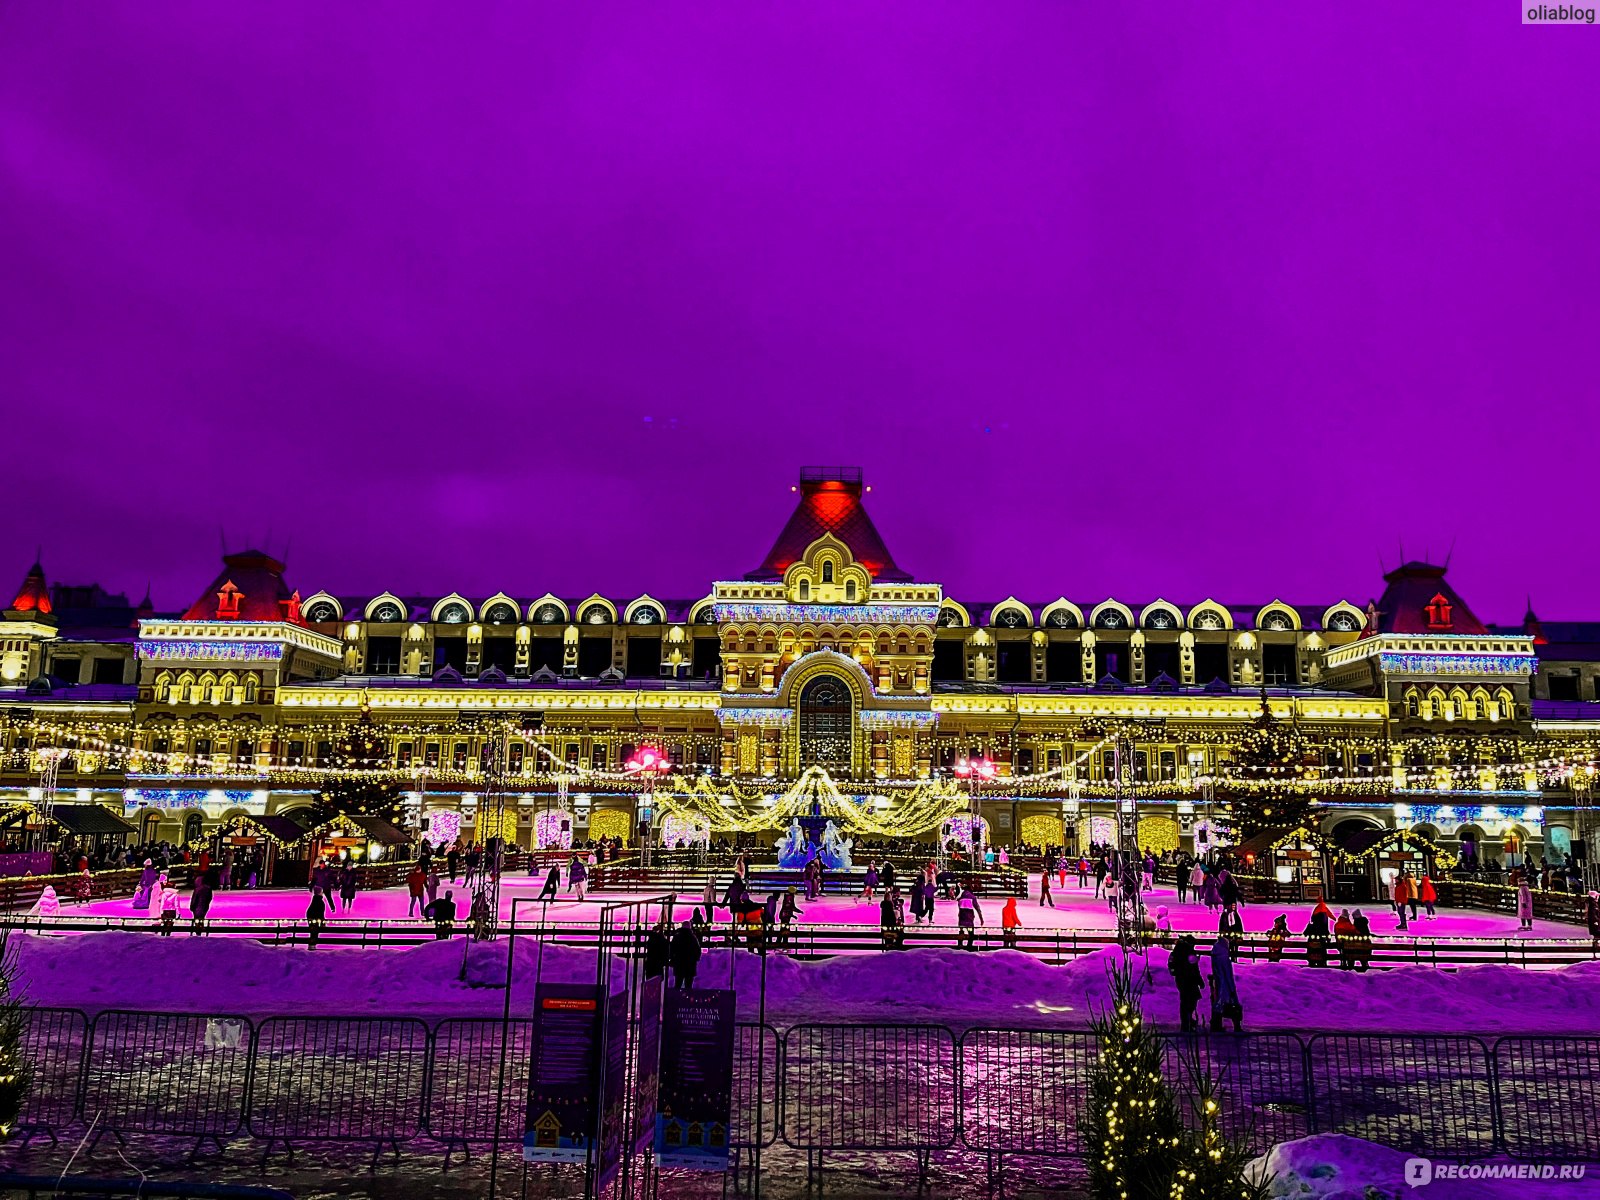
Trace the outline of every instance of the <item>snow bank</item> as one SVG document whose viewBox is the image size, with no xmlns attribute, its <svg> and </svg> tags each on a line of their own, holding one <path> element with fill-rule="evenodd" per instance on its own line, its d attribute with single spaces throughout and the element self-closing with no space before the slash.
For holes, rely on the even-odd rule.
<svg viewBox="0 0 1600 1200">
<path fill-rule="evenodd" d="M 89 1009 L 122 1008 L 210 1012 L 451 1016 L 500 1014 L 504 1005 L 505 943 L 469 944 L 464 938 L 393 950 L 271 947 L 242 939 L 161 938 L 139 933 L 110 932 L 67 937 L 14 935 L 20 981 L 32 1004 Z M 1535 973 L 1504 966 L 1475 966 L 1451 973 L 1417 965 L 1362 974 L 1290 964 L 1242 963 L 1235 967 L 1250 1029 L 1600 1033 L 1600 961 Z M 918 950 L 806 963 L 774 955 L 766 960 L 767 1014 L 773 1022 L 890 1021 L 1079 1026 L 1106 997 L 1105 969 L 1120 953 L 1110 949 L 1055 967 L 1014 951 Z M 593 952 L 522 939 L 518 941 L 512 1011 L 528 1011 L 534 979 L 593 980 Z M 756 1013 L 762 964 L 756 955 L 718 950 L 702 958 L 697 983 L 738 988 L 744 1013 Z M 1159 953 L 1151 958 L 1147 1012 L 1165 1028 L 1177 1024 L 1176 994 Z"/>
<path fill-rule="evenodd" d="M 1583 1179 L 1437 1179 L 1417 1187 L 1406 1184 L 1406 1164 L 1412 1159 L 1407 1153 L 1345 1135 L 1322 1134 L 1278 1145 L 1268 1155 L 1254 1161 L 1248 1170 L 1271 1175 L 1270 1196 L 1287 1200 L 1411 1200 L 1572 1200 L 1593 1194 L 1600 1169 L 1591 1167 Z M 1506 1166 L 1503 1161 L 1485 1166 Z"/>
</svg>

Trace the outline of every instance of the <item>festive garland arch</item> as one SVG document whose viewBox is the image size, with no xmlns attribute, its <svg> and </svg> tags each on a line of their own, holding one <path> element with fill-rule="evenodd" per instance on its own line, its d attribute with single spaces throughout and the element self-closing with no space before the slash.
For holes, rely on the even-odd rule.
<svg viewBox="0 0 1600 1200">
<path fill-rule="evenodd" d="M 1138 844 L 1142 849 L 1158 854 L 1177 849 L 1179 845 L 1179 835 L 1178 824 L 1173 817 L 1161 815 L 1142 816 L 1138 823 Z"/>
<path fill-rule="evenodd" d="M 600 809 L 592 812 L 589 825 L 589 838 L 596 840 L 618 838 L 624 846 L 631 844 L 633 829 L 633 817 L 629 812 L 619 809 Z"/>
</svg>

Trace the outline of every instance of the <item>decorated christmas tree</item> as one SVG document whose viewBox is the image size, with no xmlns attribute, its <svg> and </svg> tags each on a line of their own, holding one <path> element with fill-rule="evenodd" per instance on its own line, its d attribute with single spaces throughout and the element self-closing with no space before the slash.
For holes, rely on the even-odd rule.
<svg viewBox="0 0 1600 1200">
<path fill-rule="evenodd" d="M 398 814 L 403 797 L 391 770 L 386 741 L 364 708 L 359 718 L 342 732 L 332 746 L 331 773 L 325 776 L 320 797 L 320 816 L 323 821 L 342 816 L 375 816 L 393 820 Z"/>
<path fill-rule="evenodd" d="M 1174 1172 L 1169 1200 L 1262 1200 L 1269 1194 L 1270 1180 L 1247 1182 L 1242 1173 L 1252 1157 L 1242 1142 L 1230 1141 L 1221 1128 L 1221 1112 L 1216 1083 L 1205 1068 L 1198 1054 L 1191 1050 L 1179 1052 L 1190 1086 L 1188 1092 L 1189 1119 Z"/>
<path fill-rule="evenodd" d="M 1140 993 L 1128 962 L 1107 969 L 1112 1001 L 1108 1008 L 1094 1013 L 1090 1024 L 1100 1046 L 1100 1056 L 1090 1071 L 1088 1100 L 1078 1122 L 1086 1144 L 1094 1148 L 1090 1161 L 1090 1188 L 1092 1196 L 1131 1200 L 1169 1200 L 1184 1136 L 1174 1098 L 1162 1076 L 1162 1044 L 1154 1032 L 1144 1024 Z"/>
<path fill-rule="evenodd" d="M 27 1014 L 21 1000 L 15 989 L 15 960 L 8 939 L 0 934 L 0 1138 L 9 1136 L 15 1127 L 32 1080 L 32 1069 L 23 1054 L 22 1041 L 26 1031 Z"/>
<path fill-rule="evenodd" d="M 1231 810 L 1230 831 L 1235 842 L 1241 842 L 1267 829 L 1291 829 L 1308 821 L 1312 796 L 1299 785 L 1307 749 L 1304 739 L 1293 725 L 1277 719 L 1271 711 L 1263 688 L 1260 714 L 1240 740 L 1226 788 Z"/>
</svg>

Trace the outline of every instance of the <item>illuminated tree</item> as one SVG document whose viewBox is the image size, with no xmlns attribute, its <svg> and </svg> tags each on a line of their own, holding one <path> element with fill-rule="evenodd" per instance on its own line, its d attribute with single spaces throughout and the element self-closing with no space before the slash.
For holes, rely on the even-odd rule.
<svg viewBox="0 0 1600 1200">
<path fill-rule="evenodd" d="M 1295 727 L 1272 716 L 1264 689 L 1261 713 L 1240 739 L 1230 776 L 1237 784 L 1228 788 L 1231 813 L 1228 830 L 1237 844 L 1267 829 L 1293 829 L 1309 820 L 1312 797 L 1299 787 L 1307 751 L 1306 742 Z"/>
<path fill-rule="evenodd" d="M 32 1080 L 31 1066 L 23 1055 L 22 1042 L 26 1029 L 26 1011 L 15 989 L 16 965 L 12 948 L 6 936 L 0 934 L 0 1137 L 9 1136 L 16 1124 Z"/>
<path fill-rule="evenodd" d="M 376 816 L 392 820 L 398 816 L 404 796 L 391 774 L 386 742 L 364 708 L 361 715 L 333 744 L 330 774 L 325 778 L 320 796 L 321 820 L 341 816 Z"/>
</svg>

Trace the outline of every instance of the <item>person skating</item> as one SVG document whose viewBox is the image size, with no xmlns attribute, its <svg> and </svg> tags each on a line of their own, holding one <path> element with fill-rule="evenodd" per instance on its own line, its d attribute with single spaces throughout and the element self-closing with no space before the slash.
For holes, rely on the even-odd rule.
<svg viewBox="0 0 1600 1200">
<path fill-rule="evenodd" d="M 427 874 L 420 864 L 413 866 L 406 878 L 409 896 L 408 917 L 417 914 L 425 905 L 424 895 L 427 882 Z"/>
<path fill-rule="evenodd" d="M 1153 932 L 1155 940 L 1162 945 L 1167 945 L 1171 940 L 1173 932 L 1168 906 L 1162 905 L 1157 907 L 1153 921 Z"/>
<path fill-rule="evenodd" d="M 160 893 L 159 903 L 160 911 L 159 916 L 161 936 L 170 936 L 172 932 L 179 910 L 179 895 L 176 889 L 168 885 Z"/>
<path fill-rule="evenodd" d="M 141 911 L 148 911 L 152 901 L 158 874 L 151 859 L 146 858 L 144 861 L 138 885 L 132 899 L 131 907 Z"/>
<path fill-rule="evenodd" d="M 1154 855 L 1147 852 L 1143 859 L 1142 870 L 1142 891 L 1153 891 L 1157 862 Z"/>
<path fill-rule="evenodd" d="M 204 934 L 204 925 L 213 897 L 213 891 L 209 873 L 202 873 L 196 879 L 193 886 L 191 901 L 192 935 L 200 935 Z"/>
<path fill-rule="evenodd" d="M 482 888 L 473 894 L 473 898 L 469 911 L 469 918 L 472 941 L 487 941 L 493 934 L 493 923 L 486 888 Z"/>
<path fill-rule="evenodd" d="M 1104 894 L 1108 904 L 1108 909 L 1115 914 L 1117 904 L 1118 892 L 1118 881 L 1115 874 L 1111 873 L 1107 875 L 1104 881 Z"/>
<path fill-rule="evenodd" d="M 1176 865 L 1175 875 L 1176 881 L 1176 896 L 1179 903 L 1186 902 L 1189 886 L 1189 866 L 1185 858 L 1180 858 Z"/>
<path fill-rule="evenodd" d="M 986 924 L 981 908 L 974 893 L 969 886 L 964 886 L 958 898 L 958 944 L 969 950 L 976 950 L 975 936 L 977 923 Z"/>
<path fill-rule="evenodd" d="M 1080 855 L 1077 861 L 1077 865 L 1078 885 L 1080 889 L 1086 888 L 1089 869 L 1088 859 Z"/>
<path fill-rule="evenodd" d="M 1224 940 L 1234 958 L 1237 958 L 1239 948 L 1243 941 L 1244 929 L 1242 919 L 1236 907 L 1229 907 L 1224 910 L 1219 920 L 1218 936 Z"/>
<path fill-rule="evenodd" d="M 347 864 L 341 873 L 339 883 L 339 893 L 342 904 L 342 908 L 346 916 L 350 915 L 358 888 L 357 872 L 352 864 Z"/>
<path fill-rule="evenodd" d="M 1342 909 L 1334 927 L 1334 933 L 1339 955 L 1341 970 L 1348 970 L 1352 968 L 1355 955 L 1354 943 L 1355 927 L 1348 909 Z"/>
<path fill-rule="evenodd" d="M 1222 1032 L 1224 1019 L 1231 1021 L 1235 1033 L 1242 1033 L 1242 1004 L 1240 1000 L 1231 953 L 1226 942 L 1219 938 L 1212 945 L 1210 955 L 1212 968 L 1211 985 L 1212 990 L 1210 1027 L 1213 1032 Z"/>
<path fill-rule="evenodd" d="M 452 843 L 445 855 L 449 879 L 452 884 L 456 883 L 460 865 L 460 852 L 457 844 Z"/>
<path fill-rule="evenodd" d="M 1017 929 L 1021 927 L 1020 917 L 1017 912 L 1016 897 L 1008 896 L 1002 911 L 1002 929 L 1003 945 L 1008 948 L 1016 948 L 1017 942 Z"/>
<path fill-rule="evenodd" d="M 314 950 L 321 931 L 325 923 L 327 911 L 326 903 L 322 892 L 313 890 L 306 914 L 308 930 L 308 944 L 310 949 Z"/>
<path fill-rule="evenodd" d="M 1108 876 L 1108 866 L 1104 857 L 1097 857 L 1095 861 L 1094 873 L 1095 877 L 1095 898 L 1100 898 Z"/>
<path fill-rule="evenodd" d="M 537 898 L 538 902 L 549 902 L 556 900 L 560 886 L 560 865 L 552 865 L 548 870 L 542 889 Z"/>
<path fill-rule="evenodd" d="M 876 862 L 869 862 L 864 878 L 863 890 L 859 899 L 869 901 L 874 900 L 874 894 L 879 882 L 879 877 Z"/>
<path fill-rule="evenodd" d="M 715 910 L 717 899 L 717 888 L 714 875 L 708 874 L 702 893 L 702 904 L 704 912 L 704 923 L 708 926 L 713 925 L 715 921 Z"/>
<path fill-rule="evenodd" d="M 87 865 L 81 865 L 73 884 L 74 895 L 80 904 L 88 903 L 92 899 L 93 891 L 93 885 L 91 873 Z"/>
<path fill-rule="evenodd" d="M 1168 968 L 1179 994 L 1180 1028 L 1183 1033 L 1198 1032 L 1197 1008 L 1204 986 L 1199 961 L 1196 941 L 1192 935 L 1182 934 L 1169 955 Z"/>
<path fill-rule="evenodd" d="M 1359 908 L 1352 913 L 1354 969 L 1359 972 L 1365 972 L 1370 966 L 1373 942 L 1373 937 L 1369 919 Z"/>
<path fill-rule="evenodd" d="M 574 893 L 578 902 L 585 901 L 588 870 L 580 855 L 574 855 L 569 866 L 569 887 Z"/>
<path fill-rule="evenodd" d="M 915 924 L 921 925 L 925 914 L 924 889 L 925 884 L 922 878 L 919 876 L 912 881 L 911 887 L 910 910 Z"/>
<path fill-rule="evenodd" d="M 900 910 L 898 893 L 891 890 L 885 892 L 879 905 L 882 942 L 885 949 L 897 949 L 903 947 L 903 914 Z"/>
<path fill-rule="evenodd" d="M 683 923 L 673 935 L 670 950 L 670 960 L 676 989 L 689 989 L 693 987 L 702 950 L 699 936 L 692 921 Z"/>
<path fill-rule="evenodd" d="M 892 861 L 885 860 L 878 872 L 878 878 L 879 886 L 886 892 L 896 887 L 897 875 Z"/>
<path fill-rule="evenodd" d="M 1208 875 L 1200 861 L 1196 860 L 1189 868 L 1188 883 L 1190 895 L 1197 901 L 1201 900 L 1201 893 Z"/>
<path fill-rule="evenodd" d="M 1419 898 L 1427 914 L 1427 919 L 1432 920 L 1437 919 L 1436 906 L 1438 898 L 1436 888 L 1429 875 L 1423 875 L 1418 886 Z"/>
<path fill-rule="evenodd" d="M 1391 888 L 1392 906 L 1398 917 L 1397 930 L 1402 931 L 1408 930 L 1407 909 L 1411 894 L 1410 890 L 1411 882 L 1408 876 L 1403 870 L 1396 878 Z"/>
<path fill-rule="evenodd" d="M 1052 878 L 1053 872 L 1047 867 L 1041 874 L 1041 882 L 1039 903 L 1040 907 L 1048 906 L 1055 908 L 1052 891 Z"/>
<path fill-rule="evenodd" d="M 1238 882 L 1227 868 L 1223 867 L 1218 873 L 1217 882 L 1217 895 L 1219 904 L 1224 907 L 1236 907 L 1241 903 L 1242 893 Z"/>
<path fill-rule="evenodd" d="M 453 897 L 453 889 L 447 889 L 444 895 L 428 906 L 424 913 L 425 917 L 435 923 L 435 940 L 447 940 L 452 936 L 454 923 L 457 913 L 457 907 Z"/>
<path fill-rule="evenodd" d="M 421 912 L 426 913 L 427 906 L 432 904 L 437 900 L 441 882 L 439 874 L 435 867 L 430 867 L 428 871 L 425 885 L 426 897 L 426 902 Z"/>
<path fill-rule="evenodd" d="M 1519 881 L 1517 891 L 1517 914 L 1519 921 L 1519 931 L 1531 931 L 1533 927 L 1534 912 L 1532 892 L 1528 881 L 1526 876 Z"/>
<path fill-rule="evenodd" d="M 785 892 L 782 898 L 779 914 L 783 940 L 787 941 L 790 933 L 791 926 L 798 915 L 802 915 L 804 910 L 799 910 L 796 899 L 796 889 L 791 886 Z"/>
<path fill-rule="evenodd" d="M 1281 961 L 1285 947 L 1290 935 L 1286 914 L 1280 914 L 1267 934 L 1268 962 L 1276 962 Z"/>
</svg>

